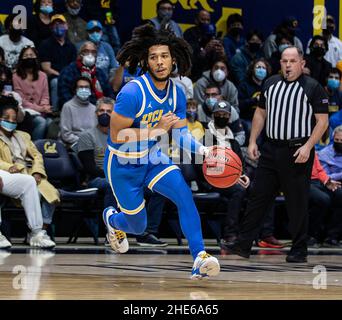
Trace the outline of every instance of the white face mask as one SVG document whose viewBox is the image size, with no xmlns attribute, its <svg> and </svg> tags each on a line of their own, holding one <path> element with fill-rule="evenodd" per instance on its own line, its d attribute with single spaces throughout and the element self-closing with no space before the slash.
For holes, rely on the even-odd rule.
<svg viewBox="0 0 342 320">
<path fill-rule="evenodd" d="M 88 67 L 93 67 L 95 64 L 95 60 L 96 62 L 95 56 L 94 56 L 90 54 L 84 56 L 83 57 L 82 61 L 85 66 Z"/>
<path fill-rule="evenodd" d="M 225 72 L 220 69 L 218 69 L 213 73 L 213 77 L 216 82 L 221 82 L 226 79 L 226 75 Z"/>
</svg>

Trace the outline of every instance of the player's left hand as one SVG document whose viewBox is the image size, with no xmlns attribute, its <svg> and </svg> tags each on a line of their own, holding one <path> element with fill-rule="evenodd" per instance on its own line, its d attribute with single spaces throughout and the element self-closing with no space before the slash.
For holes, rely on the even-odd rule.
<svg viewBox="0 0 342 320">
<path fill-rule="evenodd" d="M 306 145 L 308 144 L 305 144 L 299 148 L 295 153 L 293 156 L 294 157 L 296 157 L 295 163 L 306 163 L 309 158 L 311 149 Z"/>
<path fill-rule="evenodd" d="M 243 188 L 247 189 L 250 184 L 250 180 L 248 176 L 244 175 L 241 175 L 238 181 L 238 185 L 239 183 Z"/>
</svg>

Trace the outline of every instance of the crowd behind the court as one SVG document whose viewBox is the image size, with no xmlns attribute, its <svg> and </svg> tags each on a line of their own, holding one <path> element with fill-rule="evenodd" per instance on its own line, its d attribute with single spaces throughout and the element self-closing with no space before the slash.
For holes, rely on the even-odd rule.
<svg viewBox="0 0 342 320">
<path fill-rule="evenodd" d="M 119 65 L 116 56 L 121 44 L 116 22 L 120 18 L 114 1 L 110 1 L 110 8 L 101 8 L 102 1 L 65 0 L 65 13 L 56 13 L 52 0 L 36 0 L 34 7 L 35 14 L 29 19 L 27 30 L 17 29 L 15 15 L 9 15 L 4 22 L 0 44 L 0 189 L 3 195 L 20 200 L 25 212 L 30 230 L 29 239 L 31 246 L 51 246 L 52 241 L 44 230 L 49 230 L 56 206 L 60 201 L 58 190 L 50 182 L 45 170 L 42 155 L 34 143 L 41 139 L 55 139 L 61 141 L 68 151 L 76 153 L 83 166 L 83 187 L 97 187 L 104 195 L 104 208 L 116 202 L 102 168 L 110 117 L 117 94 L 126 83 L 139 75 L 140 70 L 135 74 L 129 73 L 129 64 Z M 295 45 L 305 52 L 306 63 L 304 73 L 316 79 L 324 88 L 329 98 L 329 128 L 317 145 L 310 192 L 310 223 L 308 243 L 313 246 L 325 245 L 339 247 L 342 233 L 342 193 L 339 184 L 342 180 L 342 41 L 334 36 L 336 27 L 334 17 L 328 14 L 326 26 L 321 35 L 314 36 L 306 45 L 295 35 L 300 22 L 294 17 L 287 17 L 268 35 L 264 35 L 257 29 L 245 30 L 243 16 L 234 13 L 227 18 L 227 34 L 218 34 L 208 11 L 202 10 L 197 13 L 193 26 L 183 33 L 177 22 L 172 19 L 173 5 L 170 1 L 162 0 L 157 4 L 156 17 L 140 24 L 150 23 L 157 28 L 167 28 L 186 40 L 193 49 L 192 70 L 188 77 L 179 77 L 175 67 L 171 77 L 183 90 L 187 98 L 187 117 L 189 130 L 197 140 L 202 139 L 206 128 L 215 137 L 214 141 L 232 148 L 242 158 L 245 172 L 252 181 L 257 163 L 248 158 L 247 148 L 253 115 L 258 103 L 263 82 L 269 77 L 281 72 L 280 60 L 282 51 L 289 46 Z M 237 235 L 239 218 L 243 212 L 249 190 L 238 185 L 225 189 L 215 189 L 206 183 L 200 169 L 194 165 L 198 178 L 190 183 L 193 191 L 216 191 L 226 198 L 221 236 L 224 241 L 233 241 Z M 138 244 L 162 246 L 167 244 L 157 237 L 165 200 L 161 195 L 148 194 L 148 227 L 145 233 L 137 237 Z M 270 205 L 269 211 L 257 243 L 262 247 L 282 248 L 283 244 L 274 237 L 274 206 Z M 8 240 L 0 233 L 0 247 L 10 246 Z"/>
</svg>

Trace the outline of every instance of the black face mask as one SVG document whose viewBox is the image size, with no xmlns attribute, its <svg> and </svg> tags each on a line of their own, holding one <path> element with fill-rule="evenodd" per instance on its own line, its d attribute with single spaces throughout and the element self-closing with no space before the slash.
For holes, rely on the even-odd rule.
<svg viewBox="0 0 342 320">
<path fill-rule="evenodd" d="M 314 56 L 319 57 L 323 57 L 325 54 L 325 48 L 321 47 L 312 47 L 311 51 Z"/>
<path fill-rule="evenodd" d="M 104 127 L 108 127 L 110 125 L 110 121 L 111 117 L 109 114 L 105 113 L 104 113 L 98 116 L 98 122 L 100 126 Z"/>
<path fill-rule="evenodd" d="M 249 49 L 251 53 L 255 53 L 259 51 L 261 46 L 259 43 L 248 43 Z"/>
<path fill-rule="evenodd" d="M 238 27 L 233 27 L 235 28 L 231 28 L 229 32 L 232 37 L 236 37 L 242 34 L 243 29 Z"/>
<path fill-rule="evenodd" d="M 214 116 L 214 121 L 215 127 L 222 129 L 226 127 L 228 125 L 229 119 L 230 118 L 226 118 L 218 116 Z"/>
<path fill-rule="evenodd" d="M 37 59 L 35 58 L 27 58 L 22 60 L 22 64 L 25 69 L 29 69 L 33 68 L 37 66 Z"/>
<path fill-rule="evenodd" d="M 22 34 L 22 29 L 15 29 L 11 28 L 9 31 L 9 37 L 12 42 L 19 42 Z"/>
<path fill-rule="evenodd" d="M 323 34 L 329 35 L 333 34 L 334 30 L 334 27 L 332 26 L 327 26 L 327 28 L 322 30 L 323 32 Z"/>
<path fill-rule="evenodd" d="M 338 142 L 334 142 L 333 145 L 334 148 L 337 153 L 342 153 L 342 143 Z"/>
</svg>

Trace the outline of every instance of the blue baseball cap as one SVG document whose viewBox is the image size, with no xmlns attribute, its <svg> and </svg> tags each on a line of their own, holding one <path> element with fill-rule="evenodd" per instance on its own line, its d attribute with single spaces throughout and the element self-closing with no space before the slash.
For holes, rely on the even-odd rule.
<svg viewBox="0 0 342 320">
<path fill-rule="evenodd" d="M 101 30 L 103 29 L 102 25 L 99 21 L 95 20 L 91 20 L 87 23 L 86 28 L 87 31 L 94 29 L 95 28 L 97 28 Z"/>
</svg>

